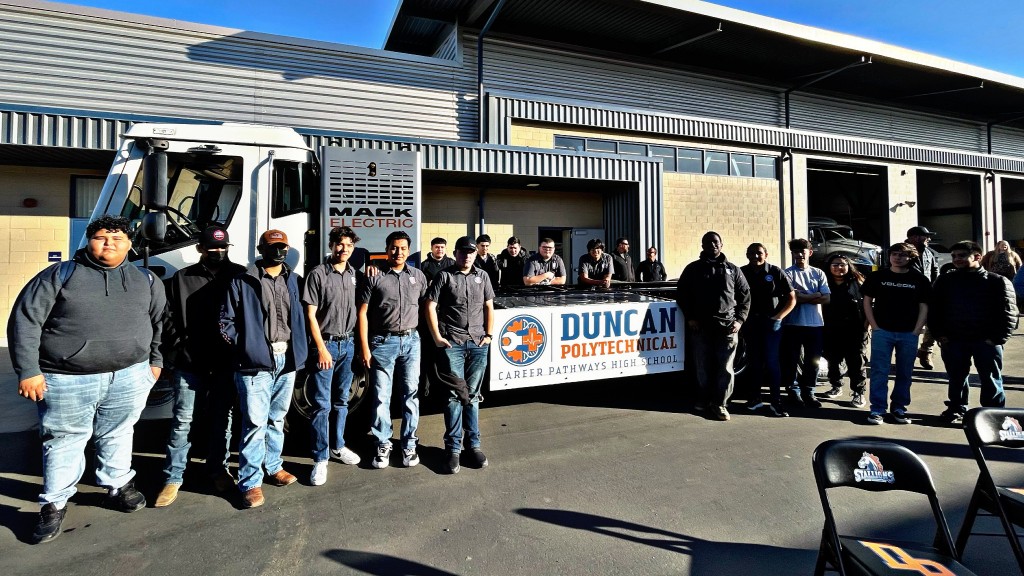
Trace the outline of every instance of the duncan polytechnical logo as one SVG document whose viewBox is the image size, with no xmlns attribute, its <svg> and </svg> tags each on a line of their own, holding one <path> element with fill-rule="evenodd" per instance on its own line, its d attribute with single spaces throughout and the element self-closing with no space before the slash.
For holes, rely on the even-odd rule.
<svg viewBox="0 0 1024 576">
<path fill-rule="evenodd" d="M 895 480 L 893 471 L 885 471 L 878 457 L 867 452 L 863 452 L 862 456 L 858 462 L 858 469 L 854 470 L 854 477 L 857 482 L 882 482 L 892 484 Z"/>
<path fill-rule="evenodd" d="M 499 340 L 500 348 L 502 355 L 508 363 L 517 366 L 525 366 L 531 364 L 541 357 L 547 343 L 547 336 L 544 327 L 537 318 L 527 315 L 518 315 L 509 320 L 501 329 Z"/>
</svg>

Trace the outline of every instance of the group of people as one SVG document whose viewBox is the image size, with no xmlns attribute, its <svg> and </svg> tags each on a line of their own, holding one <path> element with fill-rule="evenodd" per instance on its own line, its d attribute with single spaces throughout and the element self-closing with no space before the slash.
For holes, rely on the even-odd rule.
<svg viewBox="0 0 1024 576">
<path fill-rule="evenodd" d="M 153 505 L 164 507 L 176 501 L 189 458 L 191 428 L 198 398 L 207 400 L 206 474 L 217 491 L 237 489 L 244 509 L 264 505 L 263 483 L 284 487 L 298 480 L 283 464 L 284 420 L 290 406 L 297 370 L 306 366 L 315 384 L 311 427 L 312 486 L 325 484 L 330 459 L 352 466 L 362 459 L 345 444 L 345 428 L 354 361 L 368 370 L 374 414 L 371 432 L 377 443 L 371 466 L 379 470 L 391 465 L 392 425 L 390 406 L 393 387 L 397 386 L 404 406 L 399 440 L 403 467 L 417 466 L 421 331 L 432 338 L 438 372 L 457 383 L 446 398 L 444 439 L 449 473 L 459 473 L 464 447 L 468 464 L 479 469 L 489 464 L 481 448 L 478 412 L 492 329 L 494 288 L 487 268 L 476 267 L 479 245 L 467 236 L 456 241 L 454 257 L 429 280 L 422 270 L 406 264 L 412 239 L 402 231 L 387 236 L 385 261 L 358 270 L 350 261 L 359 238 L 350 227 L 329 230 L 330 255 L 303 280 L 286 262 L 289 249 L 287 234 L 277 229 L 263 232 L 256 247 L 260 257 L 247 266 L 230 262 L 228 231 L 215 225 L 203 231 L 197 245 L 200 261 L 177 272 L 165 284 L 147 270 L 132 265 L 127 256 L 132 245 L 130 222 L 124 217 L 103 216 L 87 226 L 87 245 L 69 261 L 48 267 L 29 282 L 14 303 L 8 330 L 13 364 L 19 379 L 19 394 L 37 403 L 43 444 L 43 489 L 33 542 L 48 542 L 59 536 L 67 507 L 86 468 L 85 446 L 91 438 L 95 442 L 97 484 L 107 489 L 106 504 L 129 513 L 146 506 L 146 499 L 136 487 L 131 455 L 134 431 L 150 390 L 165 366 L 173 370 L 174 398 L 163 485 Z M 241 415 L 237 480 L 229 471 L 232 407 L 237 403 Z"/>
<path fill-rule="evenodd" d="M 750 410 L 765 410 L 773 417 L 789 416 L 781 396 L 785 386 L 790 407 L 819 408 L 822 403 L 814 392 L 821 357 L 826 358 L 831 388 L 820 396 L 833 400 L 843 395 L 843 364 L 850 382 L 852 407 L 869 407 L 868 424 L 907 423 L 914 359 L 931 370 L 931 346 L 938 341 L 949 378 L 946 407 L 938 417 L 949 424 L 961 422 L 968 407 L 968 377 L 972 359 L 981 380 L 980 405 L 1002 407 L 1005 403 L 1001 374 L 1003 347 L 1018 323 L 1016 297 L 1009 279 L 982 267 L 983 251 L 975 241 L 960 241 L 951 247 L 954 269 L 940 276 L 934 251 L 927 246 L 934 234 L 921 225 L 908 229 L 907 240 L 888 247 L 886 265 L 865 275 L 846 254 L 830 254 L 821 269 L 811 266 L 812 243 L 802 238 L 788 242 L 793 264 L 784 270 L 769 263 L 766 246 L 755 242 L 746 249 L 747 265 L 737 266 L 725 257 L 721 235 L 710 231 L 703 236 L 700 258 L 685 267 L 677 285 L 677 301 L 687 321 L 687 336 L 699 391 L 695 409 L 723 421 L 731 419 L 727 405 L 734 392 L 733 364 L 740 335 L 746 346 L 747 367 L 741 377 L 741 396 Z M 891 394 L 887 383 L 891 368 L 896 373 Z M 769 395 L 765 403 L 761 383 L 767 382 Z"/>
</svg>

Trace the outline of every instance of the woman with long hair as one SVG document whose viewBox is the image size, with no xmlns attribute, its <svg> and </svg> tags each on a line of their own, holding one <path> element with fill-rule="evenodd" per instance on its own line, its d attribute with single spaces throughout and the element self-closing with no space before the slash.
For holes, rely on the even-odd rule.
<svg viewBox="0 0 1024 576">
<path fill-rule="evenodd" d="M 865 396 L 868 334 L 868 329 L 863 309 L 863 297 L 860 290 L 864 277 L 849 258 L 843 254 L 835 253 L 828 256 L 825 268 L 831 295 L 830 302 L 823 306 L 824 329 L 823 342 L 823 356 L 828 362 L 828 378 L 832 388 L 823 394 L 824 398 L 834 399 L 842 396 L 842 376 L 841 363 L 845 360 L 852 393 L 852 406 L 859 408 L 866 406 Z"/>
<path fill-rule="evenodd" d="M 1005 240 L 1000 240 L 996 245 L 995 250 L 991 251 L 984 255 L 981 262 L 981 266 L 990 272 L 999 274 L 1012 280 L 1018 271 L 1022 266 L 1022 259 L 1016 252 L 1012 250 L 1009 243 Z"/>
</svg>

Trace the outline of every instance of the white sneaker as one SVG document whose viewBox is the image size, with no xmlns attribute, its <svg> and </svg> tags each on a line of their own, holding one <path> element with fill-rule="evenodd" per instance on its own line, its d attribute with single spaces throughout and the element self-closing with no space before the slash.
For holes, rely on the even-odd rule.
<svg viewBox="0 0 1024 576">
<path fill-rule="evenodd" d="M 373 468 L 378 469 L 383 469 L 389 466 L 390 453 L 392 448 L 390 445 L 379 445 L 377 449 L 377 453 L 372 463 Z"/>
<path fill-rule="evenodd" d="M 413 467 L 419 464 L 420 460 L 415 448 L 411 449 L 403 450 L 403 466 L 408 467 Z"/>
<path fill-rule="evenodd" d="M 327 471 L 328 461 L 322 461 L 320 462 L 315 462 L 313 468 L 310 479 L 311 484 L 314 486 L 320 486 L 326 483 L 327 477 Z"/>
<path fill-rule="evenodd" d="M 356 465 L 360 463 L 361 459 L 356 453 L 346 447 L 343 447 L 339 450 L 330 450 L 331 457 L 347 465 Z"/>
</svg>

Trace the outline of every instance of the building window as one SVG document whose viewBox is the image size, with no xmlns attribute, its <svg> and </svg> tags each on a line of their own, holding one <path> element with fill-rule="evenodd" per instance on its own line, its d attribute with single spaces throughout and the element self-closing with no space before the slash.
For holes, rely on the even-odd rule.
<svg viewBox="0 0 1024 576">
<path fill-rule="evenodd" d="M 572 137 L 559 136 L 555 136 L 554 145 L 555 149 L 563 149 L 579 151 L 586 151 L 586 144 L 585 139 Z"/>
<path fill-rule="evenodd" d="M 105 179 L 103 176 L 71 176 L 71 193 L 70 218 L 90 218 L 99 198 Z"/>
<path fill-rule="evenodd" d="M 648 145 L 643 143 L 570 136 L 554 136 L 554 147 L 557 149 L 643 156 L 660 159 L 663 164 L 665 172 L 672 172 L 777 179 L 777 159 L 773 156 L 764 156 L 747 153 L 736 153 L 661 145 Z"/>
</svg>

